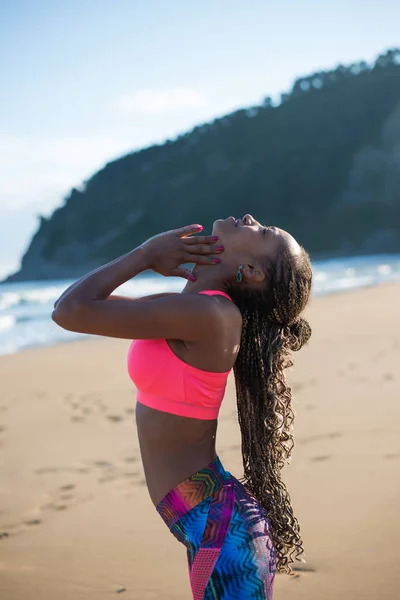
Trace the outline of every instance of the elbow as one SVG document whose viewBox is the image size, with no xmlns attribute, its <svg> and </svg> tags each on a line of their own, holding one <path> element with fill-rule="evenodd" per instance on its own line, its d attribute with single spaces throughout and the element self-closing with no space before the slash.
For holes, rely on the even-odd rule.
<svg viewBox="0 0 400 600">
<path fill-rule="evenodd" d="M 58 325 L 62 327 L 63 327 L 62 322 L 63 324 L 64 318 L 64 316 L 61 311 L 60 308 L 54 307 L 54 309 L 51 315 L 52 320 Z"/>
<path fill-rule="evenodd" d="M 51 317 L 54 322 L 59 326 L 64 329 L 69 330 L 73 330 L 72 320 L 72 316 L 70 312 L 62 309 L 59 306 L 53 310 Z"/>
<path fill-rule="evenodd" d="M 52 320 L 59 326 L 64 329 L 71 331 L 80 332 L 80 328 L 79 325 L 82 321 L 81 317 L 82 313 L 82 308 L 80 305 L 68 303 L 68 304 L 61 301 L 57 305 L 54 309 L 51 315 Z"/>
</svg>

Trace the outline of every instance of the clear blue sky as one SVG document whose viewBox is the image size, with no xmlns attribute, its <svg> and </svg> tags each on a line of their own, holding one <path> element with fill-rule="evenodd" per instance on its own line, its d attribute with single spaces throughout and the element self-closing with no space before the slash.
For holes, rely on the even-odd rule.
<svg viewBox="0 0 400 600">
<path fill-rule="evenodd" d="M 133 149 L 166 139 L 195 125 L 242 106 L 257 104 L 268 94 L 277 99 L 280 93 L 289 89 L 295 77 L 323 68 L 330 68 L 362 59 L 370 61 L 386 48 L 400 46 L 400 3 L 396 0 L 361 0 L 326 2 L 319 0 L 250 0 L 246 3 L 242 0 L 82 0 L 0 0 L 0 269 L 15 267 L 35 228 L 37 213 L 48 214 L 60 203 L 72 185 L 78 185 L 108 160 Z"/>
</svg>

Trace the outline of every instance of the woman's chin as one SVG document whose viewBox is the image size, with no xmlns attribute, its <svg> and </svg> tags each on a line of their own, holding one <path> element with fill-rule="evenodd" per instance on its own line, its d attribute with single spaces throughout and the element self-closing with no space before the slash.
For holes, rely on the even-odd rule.
<svg viewBox="0 0 400 600">
<path fill-rule="evenodd" d="M 221 223 L 224 221 L 221 219 L 217 219 L 213 224 L 212 231 L 212 235 L 218 235 L 221 229 Z"/>
<path fill-rule="evenodd" d="M 214 222 L 212 230 L 212 234 L 214 235 L 218 235 L 221 233 L 225 233 L 235 225 L 234 220 L 233 222 L 233 217 L 229 217 L 225 219 L 219 219 Z"/>
</svg>

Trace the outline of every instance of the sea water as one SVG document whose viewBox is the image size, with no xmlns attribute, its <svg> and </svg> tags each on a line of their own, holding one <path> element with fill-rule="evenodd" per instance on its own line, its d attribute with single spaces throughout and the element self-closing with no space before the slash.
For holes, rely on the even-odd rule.
<svg viewBox="0 0 400 600">
<path fill-rule="evenodd" d="M 69 280 L 24 282 L 0 284 L 0 354 L 13 353 L 31 347 L 45 346 L 70 340 L 82 338 L 82 334 L 65 331 L 55 324 L 51 318 L 54 302 L 73 281 Z M 314 278 L 313 294 L 318 295 L 342 292 L 367 286 L 371 286 L 391 281 L 400 281 L 400 255 L 379 255 L 325 260 L 313 262 Z M 186 280 L 174 277 L 165 277 L 146 271 L 117 289 L 119 294 L 135 297 L 166 292 L 180 292 L 186 284 Z"/>
</svg>

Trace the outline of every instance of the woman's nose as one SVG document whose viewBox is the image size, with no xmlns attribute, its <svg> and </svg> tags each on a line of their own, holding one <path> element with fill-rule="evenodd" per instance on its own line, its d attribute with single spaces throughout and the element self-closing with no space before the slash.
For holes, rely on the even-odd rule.
<svg viewBox="0 0 400 600">
<path fill-rule="evenodd" d="M 253 225 L 255 221 L 252 215 L 250 214 L 245 214 L 243 218 L 243 221 L 245 225 Z"/>
</svg>

